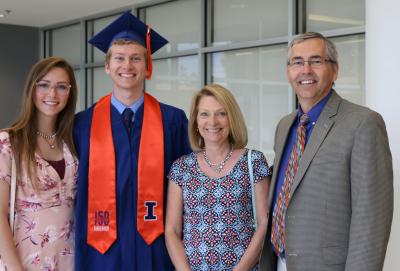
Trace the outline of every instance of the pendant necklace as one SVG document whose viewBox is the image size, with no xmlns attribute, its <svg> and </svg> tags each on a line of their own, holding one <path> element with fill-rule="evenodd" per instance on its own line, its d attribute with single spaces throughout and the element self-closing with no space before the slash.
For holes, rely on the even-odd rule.
<svg viewBox="0 0 400 271">
<path fill-rule="evenodd" d="M 47 143 L 51 149 L 55 149 L 55 146 L 56 140 L 55 140 L 57 132 L 56 134 L 56 132 L 50 135 L 47 134 L 39 131 L 37 131 L 36 134 L 44 139 Z"/>
<path fill-rule="evenodd" d="M 222 162 L 218 163 L 212 163 L 209 159 L 206 153 L 206 150 L 203 151 L 203 153 L 204 159 L 208 166 L 214 170 L 215 172 L 220 173 L 228 160 L 229 160 L 233 152 L 233 147 L 231 146 L 230 150 Z"/>
</svg>

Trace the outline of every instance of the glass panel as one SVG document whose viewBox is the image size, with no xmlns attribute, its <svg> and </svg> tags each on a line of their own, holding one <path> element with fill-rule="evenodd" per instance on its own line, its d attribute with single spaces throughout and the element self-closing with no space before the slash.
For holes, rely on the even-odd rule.
<svg viewBox="0 0 400 271">
<path fill-rule="evenodd" d="M 99 99 L 112 91 L 113 86 L 111 78 L 105 73 L 104 68 L 104 67 L 93 68 L 93 103 L 97 102 Z"/>
<path fill-rule="evenodd" d="M 80 65 L 81 56 L 80 45 L 81 45 L 80 36 L 80 24 L 70 26 L 57 29 L 52 31 L 52 56 L 59 56 L 64 58 L 72 65 Z"/>
<path fill-rule="evenodd" d="M 201 31 L 201 1 L 195 0 L 189 0 L 187 1 L 175 1 L 146 8 L 145 11 L 146 23 L 153 27 L 157 32 L 168 40 L 169 40 L 169 44 L 160 49 L 158 53 L 173 52 L 191 49 L 196 49 L 199 47 Z"/>
<path fill-rule="evenodd" d="M 273 37 L 282 36 L 287 36 L 288 28 L 288 21 L 287 17 L 288 11 L 288 1 L 274 0 L 215 0 L 213 6 L 213 12 L 212 16 L 213 24 L 213 30 L 211 43 L 214 45 L 222 45 L 236 42 L 245 41 L 260 40 Z"/>
<path fill-rule="evenodd" d="M 365 35 L 356 35 L 352 36 L 335 38 L 331 39 L 336 45 L 339 57 L 339 75 L 334 87 L 341 96 L 353 102 L 361 105 L 365 105 Z"/>
<path fill-rule="evenodd" d="M 95 35 L 102 30 L 109 24 L 119 16 L 121 15 L 119 14 L 117 15 L 111 16 L 99 19 L 93 21 L 93 36 Z M 88 53 L 90 56 L 90 52 L 91 48 L 94 48 L 93 54 L 94 62 L 104 62 L 105 58 L 105 53 L 94 47 L 89 44 L 88 45 Z M 88 38 L 88 39 L 89 40 L 91 37 Z"/>
<path fill-rule="evenodd" d="M 146 82 L 146 90 L 162 102 L 175 106 L 184 110 L 188 117 L 190 108 L 191 101 L 194 93 L 200 89 L 200 80 L 199 61 L 197 56 L 189 56 L 185 57 L 180 57 L 153 61 L 154 67 L 152 79 Z"/>
<path fill-rule="evenodd" d="M 77 99 L 76 112 L 78 112 L 82 111 L 85 107 L 85 102 L 84 97 L 81 92 L 85 90 L 83 89 L 81 89 L 80 85 L 81 81 L 80 74 L 80 70 L 74 70 L 74 75 L 76 80 L 77 88 L 78 88 Z"/>
<path fill-rule="evenodd" d="M 245 118 L 248 130 L 249 138 L 249 147 L 261 150 L 266 154 L 269 162 L 272 163 L 273 155 L 273 145 L 275 129 L 276 125 L 280 118 L 292 111 L 292 95 L 286 79 L 286 45 L 277 45 L 268 47 L 230 51 L 219 53 L 215 53 L 211 55 L 212 69 L 212 81 L 224 86 L 232 92 L 237 100 Z"/>
<path fill-rule="evenodd" d="M 351 1 L 345 0 L 338 0 L 334 1 L 328 0 L 307 0 L 306 5 L 307 15 L 306 19 L 307 31 L 321 31 L 340 28 L 364 26 L 365 24 L 365 0 L 355 0 Z"/>
</svg>

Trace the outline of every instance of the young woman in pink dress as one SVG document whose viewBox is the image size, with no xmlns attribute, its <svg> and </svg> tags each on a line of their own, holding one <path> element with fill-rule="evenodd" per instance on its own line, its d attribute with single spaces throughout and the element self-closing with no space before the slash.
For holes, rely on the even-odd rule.
<svg viewBox="0 0 400 271">
<path fill-rule="evenodd" d="M 63 58 L 51 57 L 40 61 L 33 66 L 29 74 L 24 88 L 22 108 L 20 116 L 12 126 L 0 131 L 0 255 L 8 270 L 73 270 L 74 258 L 73 209 L 76 186 L 77 164 L 72 138 L 72 129 L 77 97 L 77 87 L 72 68 Z M 12 234 L 8 220 L 12 159 L 16 160 L 17 178 L 17 189 L 16 193 L 14 234 Z"/>
</svg>

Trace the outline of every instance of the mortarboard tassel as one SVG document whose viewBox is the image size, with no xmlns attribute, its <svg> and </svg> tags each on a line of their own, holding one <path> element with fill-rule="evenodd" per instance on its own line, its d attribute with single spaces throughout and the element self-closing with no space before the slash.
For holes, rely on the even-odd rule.
<svg viewBox="0 0 400 271">
<path fill-rule="evenodd" d="M 150 26 L 147 26 L 146 41 L 146 45 L 148 61 L 147 73 L 146 74 L 146 79 L 151 79 L 152 73 L 152 69 L 153 69 L 152 65 L 151 46 L 151 38 L 150 34 L 151 30 Z"/>
</svg>

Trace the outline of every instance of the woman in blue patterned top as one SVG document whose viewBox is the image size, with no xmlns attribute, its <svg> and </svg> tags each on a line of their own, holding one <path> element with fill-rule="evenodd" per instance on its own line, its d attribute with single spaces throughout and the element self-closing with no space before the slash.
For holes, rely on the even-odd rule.
<svg viewBox="0 0 400 271">
<path fill-rule="evenodd" d="M 169 175 L 169 185 L 165 234 L 168 251 L 177 270 L 257 270 L 257 265 L 266 233 L 268 217 L 267 212 L 268 193 L 270 181 L 270 169 L 262 152 L 253 150 L 251 160 L 253 169 L 258 229 L 254 230 L 251 188 L 247 159 L 248 151 L 245 147 L 248 139 L 246 127 L 243 116 L 237 103 L 232 94 L 222 86 L 216 85 L 207 85 L 194 96 L 189 121 L 189 136 L 193 152 L 176 160 L 171 168 Z"/>
</svg>

